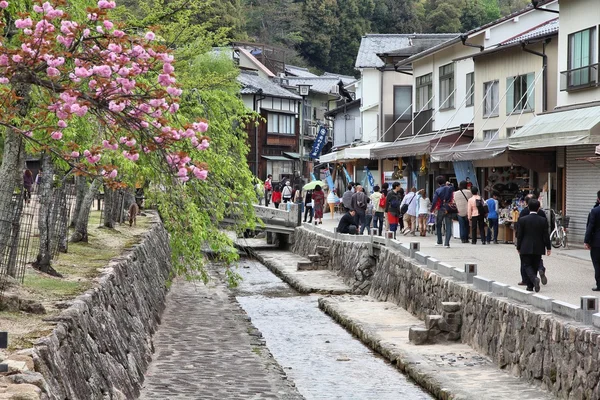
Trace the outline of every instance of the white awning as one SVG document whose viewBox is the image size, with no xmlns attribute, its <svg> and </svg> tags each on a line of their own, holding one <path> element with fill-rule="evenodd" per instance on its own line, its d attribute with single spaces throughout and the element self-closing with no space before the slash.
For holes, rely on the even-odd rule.
<svg viewBox="0 0 600 400">
<path fill-rule="evenodd" d="M 596 144 L 600 143 L 600 106 L 554 112 L 537 116 L 512 135 L 509 140 L 509 150 L 521 150 L 550 147 L 592 144 Z"/>
<path fill-rule="evenodd" d="M 503 154 L 507 150 L 508 144 L 508 140 L 505 139 L 501 140 L 497 139 L 491 141 L 487 140 L 483 141 L 476 141 L 466 144 L 459 145 L 449 148 L 441 148 L 431 153 L 431 161 L 435 162 L 450 161 L 469 161 L 491 159 Z"/>
<path fill-rule="evenodd" d="M 358 146 L 353 147 L 349 147 L 338 151 L 323 155 L 319 157 L 319 162 L 323 163 L 326 162 L 331 162 L 351 160 L 358 159 L 370 159 L 375 158 L 372 151 L 385 145 L 386 143 L 377 142 L 379 143 L 370 143 Z"/>
<path fill-rule="evenodd" d="M 442 147 L 449 142 L 453 143 L 463 130 L 459 127 L 448 129 L 449 130 L 425 134 L 421 134 L 404 138 L 392 143 L 388 142 L 373 151 L 374 156 L 379 159 L 386 158 L 391 158 L 412 156 L 416 156 L 430 153 L 432 149 L 438 146 Z M 471 140 L 471 138 L 465 136 L 464 140 Z"/>
</svg>

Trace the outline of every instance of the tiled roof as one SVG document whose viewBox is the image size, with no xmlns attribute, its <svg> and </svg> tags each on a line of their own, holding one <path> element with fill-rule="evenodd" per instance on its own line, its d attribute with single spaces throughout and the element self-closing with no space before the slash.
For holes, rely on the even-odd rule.
<svg viewBox="0 0 600 400">
<path fill-rule="evenodd" d="M 240 75 L 237 77 L 237 81 L 242 85 L 240 92 L 242 94 L 257 94 L 261 88 L 263 94 L 274 97 L 287 98 L 300 100 L 302 98 L 296 94 L 285 89 L 274 82 L 265 78 L 260 77 L 256 72 L 248 71 L 241 71 Z"/>
<path fill-rule="evenodd" d="M 288 86 L 294 87 L 300 84 L 304 84 L 311 85 L 310 91 L 320 93 L 327 94 L 331 92 L 333 86 L 337 86 L 341 79 L 345 86 L 347 84 L 342 77 L 333 75 L 329 76 L 316 77 L 302 78 L 298 78 L 290 77 L 284 78 L 287 82 Z M 352 78 L 352 82 L 357 79 Z"/>
<path fill-rule="evenodd" d="M 347 85 L 353 82 L 357 81 L 357 79 L 353 76 L 336 74 L 327 72 L 324 72 L 323 77 L 338 77 L 343 81 L 344 85 Z"/>
<path fill-rule="evenodd" d="M 295 77 L 317 77 L 317 75 L 310 72 L 307 68 L 299 67 L 291 65 L 287 65 L 286 64 L 285 69 L 286 74 L 289 74 Z"/>
<path fill-rule="evenodd" d="M 559 29 L 559 18 L 557 18 L 546 22 L 538 26 L 527 31 L 522 33 L 515 37 L 507 40 L 502 43 L 502 45 L 506 45 L 534 39 L 558 33 Z"/>
<path fill-rule="evenodd" d="M 396 53 L 402 50 L 409 55 L 415 54 L 420 51 L 455 37 L 459 34 L 451 33 L 449 34 L 370 34 L 363 36 L 355 64 L 355 68 L 371 68 L 384 66 L 384 62 L 378 57 L 378 54 L 392 53 Z"/>
</svg>

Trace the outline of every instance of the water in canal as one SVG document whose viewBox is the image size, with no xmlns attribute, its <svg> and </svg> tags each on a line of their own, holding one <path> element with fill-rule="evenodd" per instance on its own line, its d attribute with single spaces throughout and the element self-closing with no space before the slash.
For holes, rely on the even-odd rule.
<svg viewBox="0 0 600 400">
<path fill-rule="evenodd" d="M 406 378 L 401 372 L 378 356 L 360 342 L 319 309 L 317 302 L 319 295 L 308 296 L 300 295 L 258 262 L 250 260 L 242 260 L 239 271 L 244 280 L 236 291 L 237 299 L 251 319 L 255 327 L 261 331 L 272 354 L 288 375 L 295 383 L 299 391 L 307 400 L 318 399 L 346 399 L 369 400 L 405 399 L 410 400 L 433 399 L 430 395 Z"/>
</svg>

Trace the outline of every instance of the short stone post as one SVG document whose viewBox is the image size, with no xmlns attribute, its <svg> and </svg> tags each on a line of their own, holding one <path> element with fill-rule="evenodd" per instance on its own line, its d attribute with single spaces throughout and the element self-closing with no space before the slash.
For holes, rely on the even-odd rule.
<svg viewBox="0 0 600 400">
<path fill-rule="evenodd" d="M 475 263 L 465 263 L 464 266 L 464 271 L 466 274 L 467 279 L 467 283 L 473 283 L 473 277 L 477 275 L 477 264 Z"/>
<path fill-rule="evenodd" d="M 370 231 L 370 235 L 373 236 L 377 236 L 378 232 L 378 229 L 376 228 L 372 228 Z"/>
<path fill-rule="evenodd" d="M 415 253 L 420 251 L 420 242 L 410 242 L 410 256 L 411 258 L 415 258 Z"/>
<path fill-rule="evenodd" d="M 581 300 L 581 308 L 583 311 L 583 323 L 588 325 L 592 325 L 593 321 L 593 314 L 598 313 L 599 309 L 598 297 L 590 296 L 582 296 L 580 302 Z"/>
<path fill-rule="evenodd" d="M 8 332 L 0 332 L 0 349 L 4 349 L 8 348 Z M 8 372 L 8 365 L 6 364 L 0 364 L 0 372 Z M 0 359 L 0 361 L 4 361 L 2 360 Z"/>
<path fill-rule="evenodd" d="M 392 231 L 386 231 L 385 234 L 385 238 L 388 239 L 394 239 L 394 232 Z"/>
</svg>

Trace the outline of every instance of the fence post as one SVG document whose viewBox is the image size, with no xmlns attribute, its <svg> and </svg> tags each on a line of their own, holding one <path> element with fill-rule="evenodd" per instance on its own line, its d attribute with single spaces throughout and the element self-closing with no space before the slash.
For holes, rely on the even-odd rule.
<svg viewBox="0 0 600 400">
<path fill-rule="evenodd" d="M 0 349 L 6 349 L 8 346 L 8 332 L 0 332 Z M 0 364 L 0 372 L 8 372 L 8 365 L 6 364 Z"/>
</svg>

